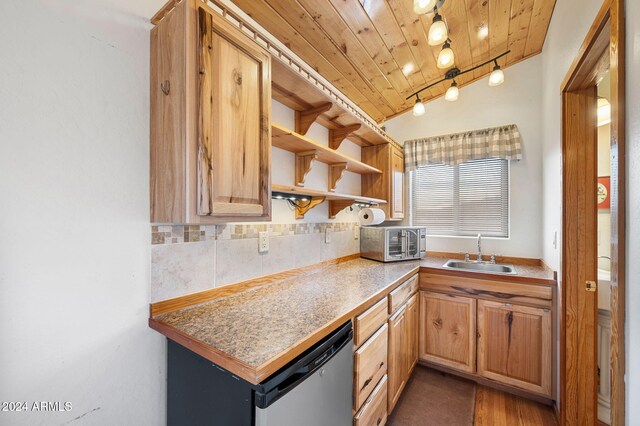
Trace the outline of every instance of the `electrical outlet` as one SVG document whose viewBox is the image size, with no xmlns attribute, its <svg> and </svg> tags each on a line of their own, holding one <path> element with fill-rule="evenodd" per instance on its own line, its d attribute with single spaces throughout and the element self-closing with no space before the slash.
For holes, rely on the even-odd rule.
<svg viewBox="0 0 640 426">
<path fill-rule="evenodd" d="M 327 244 L 331 243 L 332 232 L 331 230 L 327 228 L 325 231 L 325 243 Z"/>
<path fill-rule="evenodd" d="M 355 227 L 354 229 L 354 233 L 353 234 L 354 240 L 359 240 L 360 234 L 360 229 L 359 227 Z"/>
<path fill-rule="evenodd" d="M 261 231 L 263 232 L 259 232 L 259 236 L 258 240 L 259 244 L 258 249 L 259 253 L 269 252 L 269 241 L 268 232 L 266 231 Z"/>
</svg>

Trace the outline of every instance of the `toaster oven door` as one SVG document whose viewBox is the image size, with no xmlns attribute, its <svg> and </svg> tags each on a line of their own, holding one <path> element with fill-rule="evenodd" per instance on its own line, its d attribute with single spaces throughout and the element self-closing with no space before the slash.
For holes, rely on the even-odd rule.
<svg viewBox="0 0 640 426">
<path fill-rule="evenodd" d="M 402 229 L 397 229 L 395 228 L 386 230 L 386 239 L 385 243 L 386 253 L 385 260 L 399 260 L 405 258 L 407 242 L 406 241 L 406 230 Z"/>
<path fill-rule="evenodd" d="M 405 231 L 406 235 L 405 239 L 406 241 L 406 245 L 405 258 L 420 258 L 420 233 L 418 229 L 409 229 Z"/>
</svg>

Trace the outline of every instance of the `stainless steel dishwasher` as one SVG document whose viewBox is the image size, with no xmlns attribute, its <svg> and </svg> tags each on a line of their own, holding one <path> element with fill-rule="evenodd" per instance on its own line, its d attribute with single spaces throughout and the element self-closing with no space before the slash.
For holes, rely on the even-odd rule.
<svg viewBox="0 0 640 426">
<path fill-rule="evenodd" d="M 168 372 L 167 425 L 301 426 L 349 426 L 353 424 L 352 411 L 353 389 L 353 360 L 352 325 L 350 320 L 257 386 L 236 376 L 174 342 L 169 341 L 168 354 Z"/>
</svg>

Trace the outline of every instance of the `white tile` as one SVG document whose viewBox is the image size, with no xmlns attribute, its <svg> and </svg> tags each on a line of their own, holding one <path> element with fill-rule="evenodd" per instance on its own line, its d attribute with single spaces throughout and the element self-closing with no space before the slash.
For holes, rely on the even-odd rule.
<svg viewBox="0 0 640 426">
<path fill-rule="evenodd" d="M 151 249 L 151 302 L 164 300 L 208 289 L 215 287 L 215 264 L 216 244 L 214 240 L 204 242 L 198 242 L 162 245 L 153 245 Z"/>
<path fill-rule="evenodd" d="M 258 248 L 258 242 L 257 238 L 245 239 L 218 240 L 216 254 L 216 286 L 228 284 L 246 280 L 257 277 L 262 276 L 262 260 Z"/>
<path fill-rule="evenodd" d="M 269 236 L 269 251 L 265 253 L 261 254 L 262 260 L 262 274 L 266 275 L 295 268 L 295 238 L 298 236 L 293 235 L 289 236 Z"/>
<path fill-rule="evenodd" d="M 324 241 L 324 233 L 316 233 L 314 234 L 299 234 L 295 235 L 294 249 L 295 267 L 297 268 L 321 262 L 323 261 Z"/>
</svg>

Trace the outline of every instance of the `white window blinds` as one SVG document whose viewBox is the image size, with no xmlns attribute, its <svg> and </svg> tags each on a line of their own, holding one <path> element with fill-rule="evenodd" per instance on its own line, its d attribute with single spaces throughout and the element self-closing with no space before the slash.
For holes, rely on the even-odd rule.
<svg viewBox="0 0 640 426">
<path fill-rule="evenodd" d="M 453 166 L 442 164 L 430 165 L 418 168 L 411 173 L 411 207 L 412 221 L 414 225 L 426 226 L 428 235 L 473 236 L 481 232 L 484 236 L 509 237 L 509 160 L 492 158 L 465 162 Z"/>
</svg>

